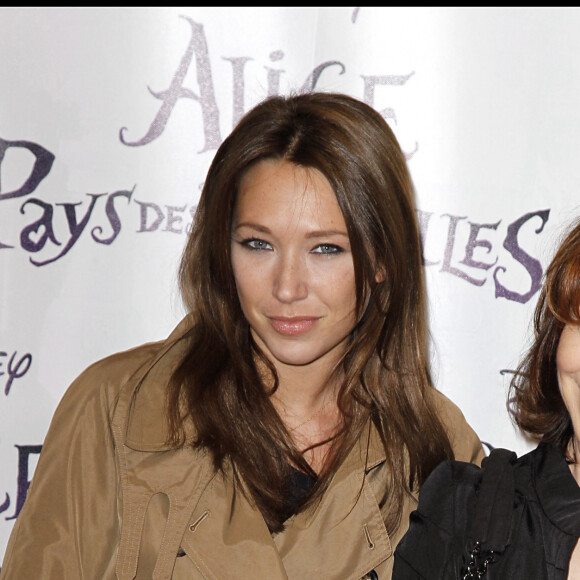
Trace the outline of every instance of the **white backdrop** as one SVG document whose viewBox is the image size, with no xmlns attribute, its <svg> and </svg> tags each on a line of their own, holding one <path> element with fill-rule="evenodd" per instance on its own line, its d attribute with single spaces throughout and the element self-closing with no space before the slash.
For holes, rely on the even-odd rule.
<svg viewBox="0 0 580 580">
<path fill-rule="evenodd" d="M 515 432 L 504 409 L 508 378 L 530 337 L 530 320 L 542 274 L 565 227 L 580 213 L 580 11 L 575 8 L 179 8 L 0 8 L 0 451 L 0 558 L 26 492 L 50 419 L 66 387 L 86 366 L 105 355 L 167 335 L 184 314 L 176 288 L 176 267 L 207 168 L 218 146 L 242 113 L 270 93 L 286 93 L 306 86 L 348 93 L 369 103 L 386 117 L 405 151 L 416 188 L 424 241 L 433 341 L 433 369 L 438 388 L 458 404 L 483 441 L 525 452 L 532 446 Z"/>
</svg>

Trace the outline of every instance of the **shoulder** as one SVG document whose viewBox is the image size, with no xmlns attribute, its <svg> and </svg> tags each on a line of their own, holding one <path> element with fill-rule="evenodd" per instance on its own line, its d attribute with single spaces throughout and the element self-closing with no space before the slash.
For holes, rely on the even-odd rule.
<svg viewBox="0 0 580 580">
<path fill-rule="evenodd" d="M 465 494 L 468 489 L 474 492 L 478 491 L 484 472 L 486 475 L 486 479 L 496 484 L 504 474 L 513 472 L 515 468 L 522 465 L 522 458 L 518 459 L 516 453 L 510 450 L 502 448 L 495 448 L 490 455 L 483 458 L 482 467 L 466 462 L 454 460 L 447 460 L 442 462 L 434 469 L 421 487 L 419 499 L 419 507 L 422 503 L 426 505 L 431 503 L 433 495 L 445 496 L 452 496 L 458 493 Z"/>
<path fill-rule="evenodd" d="M 436 389 L 432 389 L 432 398 L 435 408 L 438 413 L 442 423 L 446 428 L 454 452 L 455 458 L 459 461 L 463 461 L 480 464 L 485 455 L 480 439 L 466 420 L 462 412 L 457 405 L 442 393 Z"/>
<path fill-rule="evenodd" d="M 458 577 L 458 569 L 452 574 L 450 569 L 455 565 L 454 551 L 456 543 L 464 538 L 475 507 L 477 488 L 481 479 L 481 468 L 471 463 L 453 460 L 448 460 L 441 463 L 433 470 L 420 489 L 418 506 L 410 515 L 408 531 L 397 546 L 395 553 L 393 578 L 399 580 L 410 580 L 454 577 Z"/>
<path fill-rule="evenodd" d="M 90 365 L 77 377 L 64 393 L 57 412 L 71 406 L 77 407 L 82 404 L 97 400 L 107 402 L 107 406 L 113 406 L 116 399 L 121 389 L 144 365 L 153 360 L 164 343 L 162 342 L 149 343 L 138 346 L 125 351 L 110 355 Z"/>
<path fill-rule="evenodd" d="M 421 487 L 419 497 L 418 511 L 429 517 L 445 519 L 447 510 L 453 507 L 453 511 L 457 512 L 457 506 L 465 508 L 467 513 L 469 507 L 483 488 L 501 489 L 507 492 L 514 489 L 514 471 L 526 463 L 522 459 L 518 459 L 516 453 L 508 449 L 498 448 L 493 450 L 489 456 L 485 457 L 482 462 L 482 467 L 466 462 L 454 460 L 443 461 L 433 470 Z M 495 490 L 492 496 L 498 495 Z"/>
<path fill-rule="evenodd" d="M 434 388 L 433 388 L 431 392 L 433 402 L 437 411 L 442 419 L 451 423 L 451 425 L 460 426 L 467 424 L 464 416 L 459 407 L 440 391 Z"/>
<path fill-rule="evenodd" d="M 182 322 L 167 339 L 159 341 L 146 343 L 108 356 L 90 365 L 75 379 L 65 392 L 57 408 L 53 422 L 64 416 L 69 420 L 97 409 L 110 419 L 113 414 L 120 396 L 123 390 L 136 390 L 151 368 L 158 363 L 156 367 L 163 367 L 166 375 L 168 371 L 163 363 L 169 358 L 168 353 L 172 346 L 179 342 L 188 329 L 187 325 Z"/>
<path fill-rule="evenodd" d="M 447 460 L 440 463 L 431 473 L 421 487 L 419 497 L 418 511 L 429 517 L 437 518 L 441 516 L 441 521 L 445 520 L 444 516 L 460 496 L 464 501 L 474 495 L 481 478 L 481 468 L 472 463 L 454 460 Z"/>
<path fill-rule="evenodd" d="M 82 372 L 75 382 L 82 382 L 90 384 L 96 383 L 105 386 L 109 386 L 114 389 L 119 383 L 126 382 L 133 374 L 150 361 L 152 361 L 162 348 L 166 341 L 148 342 L 147 343 L 119 352 L 112 354 L 93 363 Z"/>
<path fill-rule="evenodd" d="M 62 449 L 71 449 L 76 445 L 86 441 L 93 442 L 96 451 L 98 446 L 101 452 L 112 447 L 112 430 L 113 418 L 117 410 L 120 394 L 124 387 L 131 382 L 131 377 L 135 375 L 152 360 L 160 347 L 160 343 L 150 343 L 108 356 L 92 364 L 79 375 L 65 391 L 52 417 L 48 431 L 45 437 L 40 461 L 45 465 L 48 458 L 63 453 Z M 51 461 L 57 463 L 53 457 Z"/>
</svg>

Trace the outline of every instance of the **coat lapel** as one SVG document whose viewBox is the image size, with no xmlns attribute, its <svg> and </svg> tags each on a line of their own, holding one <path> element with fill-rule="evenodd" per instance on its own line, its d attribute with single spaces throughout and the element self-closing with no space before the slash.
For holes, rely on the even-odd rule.
<svg viewBox="0 0 580 580">
<path fill-rule="evenodd" d="M 236 491 L 231 481 L 226 481 L 222 475 L 218 473 L 198 502 L 182 541 L 182 548 L 207 578 L 221 578 L 246 577 L 249 572 L 254 580 L 288 580 L 282 561 L 261 513 L 251 505 L 241 492 Z"/>
<path fill-rule="evenodd" d="M 254 580 L 282 580 L 321 577 L 359 579 L 392 556 L 392 548 L 377 501 L 366 477 L 360 455 L 354 450 L 336 475 L 322 501 L 316 509 L 302 513 L 290 519 L 284 531 L 272 537 L 262 516 L 239 491 L 235 493 L 233 484 L 220 475 L 214 478 L 198 502 L 182 541 L 182 548 L 207 578 L 229 578 L 238 571 L 241 576 L 251 570 Z"/>
<path fill-rule="evenodd" d="M 289 578 L 310 578 L 319 577 L 358 579 L 377 567 L 392 555 L 392 548 L 376 498 L 365 474 L 384 462 L 383 448 L 373 426 L 369 424 L 371 430 L 368 448 L 366 436 L 357 443 L 334 477 L 320 504 L 314 510 L 301 513 L 289 520 L 286 530 L 274 538 Z"/>
<path fill-rule="evenodd" d="M 155 578 L 165 578 L 172 565 L 179 546 L 207 578 L 224 578 L 250 571 L 254 580 L 281 580 L 311 578 L 320 573 L 322 577 L 359 579 L 392 556 L 392 548 L 377 501 L 367 476 L 370 471 L 381 467 L 385 460 L 383 448 L 374 426 L 369 422 L 367 434 L 354 447 L 336 474 L 319 505 L 290 519 L 284 531 L 272 537 L 261 514 L 232 483 L 231 479 L 212 472 L 210 459 L 190 450 L 170 450 L 166 443 L 165 398 L 168 371 L 182 356 L 187 325 L 184 321 L 149 365 L 128 385 L 120 398 L 114 423 L 118 445 L 128 452 L 120 462 L 124 464 L 125 522 L 137 534 L 140 527 L 135 519 L 133 498 L 139 480 L 147 480 L 148 491 L 143 490 L 143 500 L 157 489 L 167 492 L 171 503 L 170 520 L 171 538 L 165 536 L 165 548 L 157 564 Z M 123 538 L 119 564 L 128 565 L 128 579 L 136 564 L 137 539 L 126 528 L 123 535 L 129 544 L 123 549 Z M 175 479 L 175 469 L 191 475 Z M 172 462 L 171 478 L 166 468 Z M 130 465 L 132 459 L 141 465 Z"/>
</svg>

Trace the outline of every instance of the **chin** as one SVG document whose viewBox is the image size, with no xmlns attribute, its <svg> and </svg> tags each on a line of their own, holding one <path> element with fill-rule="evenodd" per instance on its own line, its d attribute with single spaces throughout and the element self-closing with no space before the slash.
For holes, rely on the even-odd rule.
<svg viewBox="0 0 580 580">
<path fill-rule="evenodd" d="M 290 353 L 286 350 L 279 350 L 270 351 L 273 357 L 278 361 L 283 364 L 294 366 L 305 366 L 316 361 L 319 357 L 318 353 L 313 353 L 312 350 L 305 352 L 296 352 Z"/>
<path fill-rule="evenodd" d="M 275 356 L 276 360 L 286 365 L 293 366 L 306 366 L 314 362 L 317 358 L 313 358 L 311 354 L 310 356 Z"/>
</svg>

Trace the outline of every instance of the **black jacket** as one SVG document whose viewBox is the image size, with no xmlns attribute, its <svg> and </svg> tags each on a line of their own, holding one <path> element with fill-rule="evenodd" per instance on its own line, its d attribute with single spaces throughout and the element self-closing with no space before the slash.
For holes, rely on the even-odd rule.
<svg viewBox="0 0 580 580">
<path fill-rule="evenodd" d="M 514 509 L 503 509 L 492 518 L 492 523 L 507 523 L 506 543 L 494 555 L 483 578 L 490 580 L 506 579 L 513 580 L 566 580 L 570 556 L 580 534 L 580 489 L 559 448 L 542 442 L 536 449 L 513 462 L 512 494 L 508 504 Z M 454 580 L 462 578 L 475 539 L 471 534 L 478 491 L 481 486 L 482 471 L 486 469 L 486 457 L 483 470 L 471 464 L 455 461 L 445 461 L 435 469 L 421 488 L 418 507 L 411 515 L 409 529 L 395 551 L 393 580 Z"/>
</svg>

